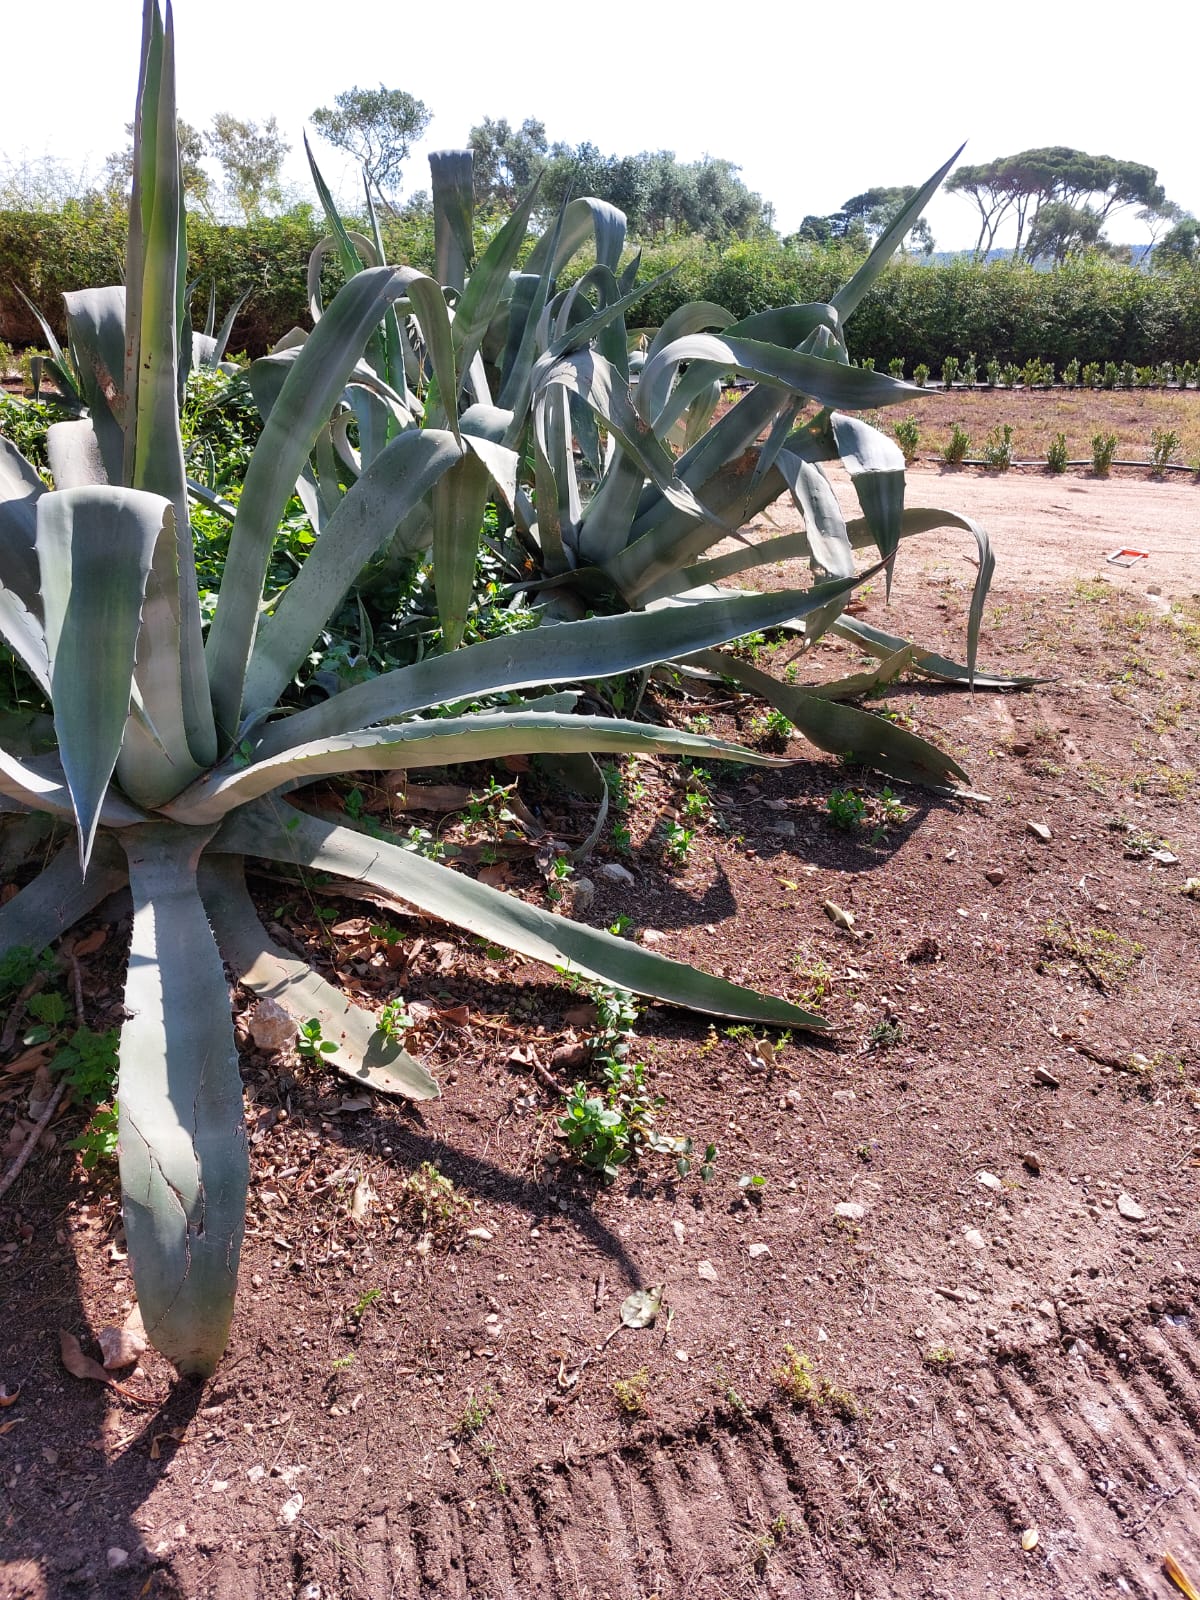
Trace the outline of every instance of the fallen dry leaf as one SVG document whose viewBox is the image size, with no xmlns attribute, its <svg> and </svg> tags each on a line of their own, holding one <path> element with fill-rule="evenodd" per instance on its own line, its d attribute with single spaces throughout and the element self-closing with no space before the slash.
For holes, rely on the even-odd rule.
<svg viewBox="0 0 1200 1600">
<path fill-rule="evenodd" d="M 139 1394 L 113 1379 L 100 1364 L 83 1352 L 78 1337 L 60 1328 L 60 1355 L 66 1369 L 74 1376 L 83 1380 L 103 1383 L 124 1397 L 138 1404 L 154 1406 L 158 1403 L 154 1398 Z"/>
<path fill-rule="evenodd" d="M 80 938 L 74 945 L 71 953 L 77 958 L 85 957 L 95 953 L 103 947 L 108 937 L 108 927 L 101 926 L 90 933 Z"/>
<path fill-rule="evenodd" d="M 6 1434 L 22 1422 L 27 1419 L 23 1417 L 18 1417 L 6 1421 L 0 1424 L 0 1435 Z"/>
<path fill-rule="evenodd" d="M 46 1062 L 37 1067 L 29 1093 L 28 1108 L 28 1115 L 35 1123 L 40 1120 L 53 1099 L 56 1085 Z"/>
<path fill-rule="evenodd" d="M 506 887 L 512 878 L 511 869 L 504 861 L 481 867 L 476 880 L 490 887 Z"/>
<path fill-rule="evenodd" d="M 108 1374 L 100 1364 L 83 1352 L 79 1339 L 73 1333 L 60 1329 L 60 1353 L 63 1364 L 70 1374 L 82 1380 L 95 1381 L 107 1384 L 111 1381 Z"/>
<path fill-rule="evenodd" d="M 1039 1542 L 1039 1533 L 1036 1527 L 1030 1527 L 1023 1530 L 1020 1536 L 1020 1542 L 1022 1550 L 1028 1553 L 1036 1548 Z"/>
<path fill-rule="evenodd" d="M 152 1462 L 161 1459 L 161 1444 L 166 1443 L 181 1443 L 186 1437 L 186 1426 L 170 1430 L 155 1434 L 152 1439 L 149 1455 Z"/>
<path fill-rule="evenodd" d="M 0 1386 L 0 1408 L 8 1407 L 14 1404 L 19 1397 L 21 1390 L 19 1386 L 12 1394 L 9 1394 L 4 1386 Z"/>
<path fill-rule="evenodd" d="M 47 1043 L 30 1047 L 4 1066 L 2 1070 L 7 1074 L 19 1074 L 37 1070 L 45 1062 L 49 1059 L 50 1047 Z"/>
<path fill-rule="evenodd" d="M 469 1009 L 465 1004 L 442 1010 L 436 1013 L 438 1020 L 447 1025 L 455 1027 L 467 1027 L 469 1020 Z"/>
<path fill-rule="evenodd" d="M 1163 1568 L 1170 1581 L 1190 1600 L 1200 1600 L 1200 1593 L 1184 1571 L 1175 1557 L 1169 1552 L 1165 1552 L 1163 1559 Z"/>
</svg>

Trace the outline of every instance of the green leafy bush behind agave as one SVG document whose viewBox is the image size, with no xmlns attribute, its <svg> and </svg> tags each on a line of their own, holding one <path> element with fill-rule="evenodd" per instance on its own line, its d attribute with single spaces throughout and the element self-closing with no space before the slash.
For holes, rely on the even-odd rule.
<svg viewBox="0 0 1200 1600">
<path fill-rule="evenodd" d="M 293 671 L 371 553 L 431 492 L 444 498 L 440 523 L 452 563 L 475 558 L 480 461 L 491 475 L 508 470 L 488 439 L 473 446 L 444 395 L 453 395 L 491 316 L 468 285 L 450 335 L 440 286 L 412 269 L 368 268 L 349 280 L 301 346 L 277 359 L 260 386 L 267 419 L 240 490 L 214 623 L 203 640 L 179 421 L 180 355 L 187 338 L 171 14 L 145 0 L 126 286 L 71 296 L 71 339 L 86 415 L 50 429 L 51 491 L 14 448 L 0 439 L 0 633 L 53 704 L 56 750 L 0 749 L 0 808 L 57 817 L 77 834 L 0 912 L 0 947 L 42 948 L 125 884 L 135 908 L 120 1049 L 120 1162 L 126 1229 L 141 1310 L 152 1342 L 183 1372 L 210 1373 L 224 1348 L 231 1320 L 249 1174 L 241 1089 L 223 961 L 250 990 L 274 997 L 299 1020 L 318 1017 L 342 1072 L 381 1090 L 426 1098 L 438 1092 L 427 1071 L 333 987 L 271 943 L 247 895 L 241 860 L 247 853 L 354 877 L 526 954 L 666 1001 L 758 1021 L 820 1026 L 809 1014 L 500 894 L 393 844 L 320 821 L 289 806 L 281 796 L 322 773 L 446 764 L 523 752 L 650 751 L 765 762 L 765 756 L 690 734 L 569 714 L 559 697 L 483 714 L 422 717 L 431 708 L 636 669 L 836 604 L 849 579 L 777 596 L 721 598 L 654 615 L 589 619 L 490 640 L 387 673 L 297 714 L 268 721 Z M 259 603 L 280 514 L 307 471 L 349 389 L 381 387 L 362 351 L 410 315 L 421 316 L 434 383 L 424 397 L 424 427 L 386 433 L 350 490 L 322 507 L 320 536 L 305 567 L 264 622 Z M 387 385 L 386 406 L 405 408 L 404 392 Z"/>
</svg>

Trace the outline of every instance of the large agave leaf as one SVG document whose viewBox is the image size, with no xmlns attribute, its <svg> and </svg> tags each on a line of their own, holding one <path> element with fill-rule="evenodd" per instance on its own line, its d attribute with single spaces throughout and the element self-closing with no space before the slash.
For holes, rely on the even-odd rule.
<svg viewBox="0 0 1200 1600">
<path fill-rule="evenodd" d="M 916 392 L 913 387 L 882 374 L 767 343 L 736 337 L 698 333 L 684 336 L 659 350 L 647 363 L 638 386 L 637 405 L 643 420 L 657 428 L 660 419 L 652 407 L 663 393 L 667 379 L 684 363 L 703 362 L 726 372 L 737 371 L 817 399 L 821 405 L 851 409 L 866 409 L 902 401 Z"/>
<path fill-rule="evenodd" d="M 435 481 L 431 498 L 433 545 L 433 569 L 443 650 L 453 651 L 461 644 L 472 599 L 480 534 L 492 476 L 478 454 L 469 450 Z"/>
<path fill-rule="evenodd" d="M 185 785 L 202 770 L 191 754 L 193 744 L 216 753 L 206 733 L 189 739 L 189 722 L 185 708 L 187 656 L 185 641 L 190 619 L 181 614 L 181 581 L 177 559 L 180 542 L 176 535 L 173 505 L 168 505 L 164 518 L 164 536 L 157 540 L 144 597 L 134 679 L 134 696 L 140 712 L 127 727 L 116 767 L 122 789 L 138 804 L 151 809 Z M 196 658 L 203 677 L 203 659 L 199 654 Z"/>
<path fill-rule="evenodd" d="M 1009 675 L 979 671 L 934 652 L 924 651 L 900 638 L 857 619 L 843 617 L 831 627 L 831 632 L 852 641 L 868 653 L 886 660 L 907 649 L 912 654 L 912 669 L 938 681 L 980 689 L 1013 689 L 1029 687 L 1052 680 L 1034 676 Z"/>
<path fill-rule="evenodd" d="M 128 877 L 124 854 L 115 840 L 104 834 L 97 839 L 90 868 L 85 881 L 80 869 L 77 850 L 68 842 L 29 884 L 0 907 L 0 951 L 24 947 L 38 953 L 99 906 L 109 895 L 126 885 Z"/>
<path fill-rule="evenodd" d="M 110 478 L 101 450 L 100 440 L 94 420 L 91 416 L 52 424 L 47 431 L 46 444 L 49 467 L 56 487 L 61 490 L 119 483 L 121 478 Z"/>
<path fill-rule="evenodd" d="M 514 267 L 526 234 L 538 187 L 536 183 L 490 242 L 472 272 L 457 306 L 452 331 L 459 370 L 465 370 L 473 360 L 505 295 L 510 292 L 510 273 Z"/>
<path fill-rule="evenodd" d="M 159 20 L 156 0 L 144 0 L 143 56 L 134 129 L 134 159 L 125 291 L 122 300 L 123 469 L 109 481 L 166 497 L 174 510 L 174 546 L 160 542 L 150 583 L 150 627 L 139 665 L 139 688 L 160 737 L 157 741 L 134 731 L 121 775 L 147 799 L 180 787 L 198 767 L 216 759 L 217 744 L 206 671 L 179 415 L 190 352 L 179 347 L 188 326 L 183 200 L 176 114 L 173 23 L 169 5 L 164 26 Z"/>
<path fill-rule="evenodd" d="M 526 272 L 533 274 L 547 272 L 551 280 L 556 279 L 563 266 L 591 239 L 594 243 L 597 262 L 616 273 L 625 244 L 627 220 L 624 213 L 609 203 L 590 196 L 571 200 L 563 209 L 560 226 L 545 233 L 535 246 L 526 265 Z"/>
<path fill-rule="evenodd" d="M 71 351 L 81 390 L 87 404 L 108 482 L 116 485 L 123 481 L 125 441 L 124 428 L 128 413 L 125 390 L 126 333 L 125 316 L 125 289 L 119 285 L 70 291 L 64 295 Z"/>
<path fill-rule="evenodd" d="M 36 553 L 36 504 L 47 488 L 35 469 L 7 439 L 0 435 L 0 584 L 18 598 L 26 609 L 35 612 L 39 609 L 40 579 Z"/>
<path fill-rule="evenodd" d="M 469 149 L 450 149 L 430 152 L 431 190 L 435 227 L 435 275 L 440 283 L 461 291 L 465 285 L 467 269 L 473 257 L 473 152 Z"/>
<path fill-rule="evenodd" d="M 782 450 L 778 458 L 780 469 L 786 479 L 804 519 L 807 540 L 812 557 L 830 576 L 847 577 L 854 573 L 853 553 L 846 531 L 846 525 L 835 493 L 819 467 Z"/>
<path fill-rule="evenodd" d="M 401 434 L 382 451 L 338 503 L 298 575 L 292 581 L 271 615 L 260 624 L 246 679 L 245 695 L 248 706 L 270 709 L 305 659 L 316 635 L 340 605 L 365 564 L 441 478 L 463 459 L 463 448 L 448 431 L 411 429 Z M 472 544 L 471 572 L 474 568 L 474 548 Z"/>
<path fill-rule="evenodd" d="M 256 762 L 229 775 L 216 768 L 161 809 L 177 820 L 201 824 L 217 820 L 238 806 L 283 787 L 302 785 L 320 776 L 366 770 L 412 769 L 494 759 L 517 754 L 598 753 L 638 753 L 722 759 L 765 765 L 779 764 L 772 758 L 733 744 L 684 731 L 621 720 L 539 712 L 507 712 L 494 714 L 428 719 L 380 728 L 361 729 L 290 750 L 286 755 Z"/>
<path fill-rule="evenodd" d="M 156 544 L 164 532 L 173 540 L 169 504 L 161 497 L 134 490 L 98 487 L 43 495 L 37 507 L 37 542 L 56 734 L 78 826 L 81 863 L 86 868 L 102 804 L 121 746 L 130 708 L 143 602 Z"/>
<path fill-rule="evenodd" d="M 905 466 L 902 452 L 894 442 L 861 419 L 833 412 L 830 421 L 838 455 L 851 478 L 866 520 L 881 556 L 887 559 L 893 556 L 901 539 L 905 488 Z M 890 593 L 893 564 L 889 561 L 886 571 L 887 586 Z"/>
<path fill-rule="evenodd" d="M 995 557 L 986 530 L 975 519 L 953 512 L 931 508 L 912 508 L 902 513 L 899 520 L 899 537 L 906 537 L 944 527 L 956 528 L 970 533 L 975 540 L 978 552 L 978 565 L 968 616 L 968 676 L 973 684 L 982 614 L 995 566 Z M 856 548 L 862 548 L 864 526 L 873 541 L 876 537 L 876 525 L 868 515 L 861 522 L 856 519 L 847 524 L 847 534 Z"/>
<path fill-rule="evenodd" d="M 437 705 L 549 683 L 574 683 L 636 670 L 820 609 L 854 585 L 848 581 L 762 595 L 720 597 L 692 605 L 679 605 L 664 613 L 593 618 L 561 625 L 551 625 L 486 641 L 450 655 L 432 658 L 350 688 L 322 704 L 265 728 L 255 750 L 255 760 L 281 755 L 304 744 Z M 219 774 L 239 770 L 232 762 L 224 763 Z"/>
<path fill-rule="evenodd" d="M 224 571 L 221 593 L 207 645 L 209 672 L 218 724 L 228 743 L 232 740 L 243 716 L 243 686 L 255 634 L 261 596 L 278 522 L 317 437 L 324 428 L 350 376 L 368 336 L 387 308 L 407 295 L 420 275 L 409 269 L 374 268 L 359 273 L 342 288 L 293 361 L 268 418 L 246 474 Z"/>
<path fill-rule="evenodd" d="M 69 820 L 75 815 L 72 799 L 61 760 L 56 753 L 31 756 L 22 760 L 0 747 L 0 794 L 17 803 L 20 807 Z M 100 808 L 99 820 L 105 827 L 124 827 L 146 820 L 145 814 L 111 789 L 106 793 Z"/>
<path fill-rule="evenodd" d="M 273 810 L 262 802 L 233 814 L 223 825 L 211 848 L 293 863 L 376 884 L 426 912 L 530 957 L 593 979 L 699 1011 L 775 1025 L 824 1029 L 825 1021 L 784 1000 L 768 997 L 660 956 L 626 940 L 541 910 L 392 844 L 305 816 L 286 806 Z"/>
<path fill-rule="evenodd" d="M 961 145 L 946 163 L 934 173 L 902 209 L 876 243 L 867 259 L 850 280 L 834 297 L 833 304 L 843 321 L 847 320 L 882 273 L 895 251 L 916 222 L 942 181 L 961 153 Z"/>
<path fill-rule="evenodd" d="M 241 983 L 258 996 L 276 1002 L 300 1024 L 315 1017 L 321 1024 L 322 1037 L 338 1046 L 329 1063 L 340 1075 L 363 1087 L 416 1100 L 435 1099 L 441 1091 L 427 1069 L 397 1042 L 381 1033 L 374 1018 L 307 966 L 271 941 L 247 892 L 241 860 L 209 853 L 200 861 L 199 886 L 222 957 Z"/>
<path fill-rule="evenodd" d="M 536 404 L 554 386 L 561 385 L 587 403 L 612 435 L 669 504 L 690 517 L 713 520 L 687 485 L 677 477 L 674 459 L 640 416 L 626 383 L 603 357 L 591 351 L 585 351 L 558 360 L 548 355 L 540 360 L 532 378 Z"/>
<path fill-rule="evenodd" d="M 803 735 L 819 749 L 908 782 L 943 788 L 957 780 L 969 784 L 968 775 L 953 759 L 924 740 L 890 722 L 853 707 L 810 693 L 800 686 L 783 683 L 742 660 L 724 652 L 704 651 L 689 658 L 694 664 L 741 684 L 784 713 Z"/>
<path fill-rule="evenodd" d="M 120 1167 L 125 1228 L 139 1305 L 150 1341 L 183 1374 L 210 1375 L 224 1350 L 232 1317 L 249 1177 L 240 1074 L 230 1014 L 228 983 L 196 884 L 196 867 L 207 833 L 154 822 L 124 835 L 134 912 L 118 1082 Z"/>
<path fill-rule="evenodd" d="M 797 558 L 807 558 L 810 553 L 807 532 L 802 531 L 761 541 L 683 569 L 681 574 L 674 568 L 656 585 L 650 586 L 640 593 L 641 604 L 648 606 L 656 600 L 678 593 L 681 598 L 687 598 L 695 591 L 720 582 L 747 570 Z"/>
<path fill-rule="evenodd" d="M 21 660 L 35 681 L 49 698 L 50 693 L 49 662 L 44 632 L 40 619 L 40 604 L 37 613 L 31 612 L 17 594 L 0 586 L 0 635 Z"/>
</svg>

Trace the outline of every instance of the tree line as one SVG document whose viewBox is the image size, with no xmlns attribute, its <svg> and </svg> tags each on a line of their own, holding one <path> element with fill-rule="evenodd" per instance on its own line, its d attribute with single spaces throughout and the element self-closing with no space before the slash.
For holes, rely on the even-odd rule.
<svg viewBox="0 0 1200 1600">
<path fill-rule="evenodd" d="M 745 184 L 735 163 L 717 156 L 683 163 L 669 150 L 608 154 L 591 142 L 551 141 L 542 121 L 528 117 L 517 127 L 504 118 L 485 117 L 470 130 L 476 204 L 482 217 L 507 211 L 537 181 L 541 212 L 550 214 L 572 195 L 596 195 L 625 211 L 633 237 L 645 240 L 687 233 L 712 240 L 766 238 L 774 233 L 774 208 Z M 945 188 L 972 206 L 978 218 L 975 259 L 987 259 L 1000 237 L 1013 238 L 1012 255 L 1021 262 L 1056 265 L 1092 253 L 1128 260 L 1129 250 L 1108 237 L 1114 220 L 1130 213 L 1150 231 L 1154 265 L 1167 267 L 1200 261 L 1200 221 L 1168 198 L 1153 166 L 1053 145 L 956 168 Z M 253 221 L 285 209 L 282 168 L 290 149 L 273 116 L 261 123 L 220 111 L 203 131 L 179 120 L 184 183 L 189 207 L 212 221 Z M 431 208 L 425 192 L 400 200 L 408 158 L 432 120 L 430 108 L 410 92 L 353 86 L 310 114 L 311 127 L 322 140 L 357 161 L 385 212 L 420 216 Z M 877 185 L 849 198 L 832 214 L 809 214 L 784 243 L 797 246 L 838 242 L 865 253 L 915 191 L 912 187 Z M 51 209 L 71 198 L 72 176 L 11 166 L 0 174 L 0 209 Z M 132 141 L 106 160 L 99 194 L 111 201 L 128 195 L 133 163 Z M 928 224 L 922 219 L 905 240 L 906 252 L 929 257 L 936 245 Z"/>
</svg>

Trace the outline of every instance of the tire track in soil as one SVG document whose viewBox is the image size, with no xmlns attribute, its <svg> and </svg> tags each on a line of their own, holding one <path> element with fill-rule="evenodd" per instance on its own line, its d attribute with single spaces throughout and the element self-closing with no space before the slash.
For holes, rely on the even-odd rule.
<svg viewBox="0 0 1200 1600">
<path fill-rule="evenodd" d="M 941 1448 L 915 1446 L 902 1474 L 909 1496 L 906 1528 L 873 1518 L 869 1494 L 897 1465 L 878 1449 L 871 1426 L 860 1437 L 832 1435 L 810 1416 L 774 1402 L 741 1419 L 722 1413 L 689 1427 L 605 1449 L 572 1463 L 543 1463 L 498 1490 L 436 1495 L 376 1516 L 368 1528 L 293 1553 L 296 1593 L 313 1579 L 328 1600 L 636 1600 L 884 1600 L 898 1592 L 941 1600 L 1004 1594 L 1007 1600 L 1094 1600 L 1105 1593 L 1166 1600 L 1161 1554 L 1171 1548 L 1192 1571 L 1200 1558 L 1200 1343 L 1190 1325 L 1166 1318 L 1036 1356 L 963 1370 L 949 1385 L 962 1403 L 946 1420 Z M 1038 1547 L 1022 1559 L 1017 1553 L 1020 1532 L 1036 1526 Z M 264 1565 L 247 1591 L 271 1594 Z M 920 1487 L 936 1456 L 943 1463 L 929 1487 Z M 927 1536 L 914 1547 L 912 1518 Z"/>
<path fill-rule="evenodd" d="M 1195 1425 L 1200 1396 L 1200 1343 L 1190 1328 L 1166 1321 L 1134 1331 L 1119 1348 L 1106 1336 L 1101 1348 L 1076 1342 L 1055 1364 L 1043 1357 L 1034 1370 L 1011 1362 L 970 1375 L 964 1383 L 975 1411 L 970 1435 L 962 1428 L 964 1453 L 976 1456 L 978 1510 L 992 1507 L 1007 1519 L 1015 1539 L 1023 1528 L 1037 1526 L 1040 1541 L 1028 1560 L 1032 1592 L 1056 1600 L 1090 1600 L 1108 1592 L 1155 1600 L 1174 1592 L 1162 1575 L 1162 1553 L 1169 1548 L 1193 1571 L 1200 1552 L 1200 1432 Z"/>
<path fill-rule="evenodd" d="M 340 1545 L 337 1595 L 435 1597 L 440 1600 L 598 1600 L 607 1596 L 689 1597 L 693 1600 L 802 1594 L 805 1600 L 841 1600 L 856 1591 L 839 1580 L 837 1554 L 815 1530 L 837 1526 L 844 1518 L 836 1477 L 816 1446 L 808 1418 L 766 1410 L 748 1419 L 706 1420 L 691 1429 L 601 1451 L 575 1464 L 544 1464 L 498 1493 L 486 1489 L 480 1499 L 443 1495 L 377 1517 L 370 1544 Z M 310 1577 L 321 1582 L 320 1559 L 313 1550 Z"/>
</svg>

